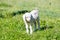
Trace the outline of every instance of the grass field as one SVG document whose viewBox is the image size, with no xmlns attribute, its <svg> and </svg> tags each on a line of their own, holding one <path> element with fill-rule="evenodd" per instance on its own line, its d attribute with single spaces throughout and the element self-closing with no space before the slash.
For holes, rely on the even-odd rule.
<svg viewBox="0 0 60 40">
<path fill-rule="evenodd" d="M 0 40 L 60 40 L 60 0 L 0 0 Z M 30 35 L 26 34 L 25 26 L 23 21 L 22 16 L 24 14 L 18 14 L 14 15 L 16 16 L 12 15 L 14 11 L 15 12 L 22 10 L 26 10 L 30 11 L 34 9 L 35 7 L 39 8 L 39 11 L 40 23 L 41 30 L 39 31 L 38 29 L 35 33 L 34 31 L 32 35 Z"/>
</svg>

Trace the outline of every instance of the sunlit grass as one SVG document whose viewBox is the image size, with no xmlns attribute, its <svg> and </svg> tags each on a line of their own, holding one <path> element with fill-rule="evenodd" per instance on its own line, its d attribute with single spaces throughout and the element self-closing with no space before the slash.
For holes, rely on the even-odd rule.
<svg viewBox="0 0 60 40">
<path fill-rule="evenodd" d="M 27 0 L 2 0 L 4 1 L 0 0 L 0 40 L 60 40 L 60 1 L 59 3 L 60 0 L 29 0 L 31 1 Z M 35 33 L 34 31 L 32 35 L 26 34 L 25 26 L 23 21 L 22 16 L 24 14 L 18 14 L 14 16 L 12 16 L 13 12 L 15 12 L 19 10 L 26 10 L 30 11 L 34 9 L 36 6 L 39 10 L 40 24 L 41 28 L 40 32 L 38 29 Z M 45 27 L 46 27 L 46 28 L 45 29 Z"/>
</svg>

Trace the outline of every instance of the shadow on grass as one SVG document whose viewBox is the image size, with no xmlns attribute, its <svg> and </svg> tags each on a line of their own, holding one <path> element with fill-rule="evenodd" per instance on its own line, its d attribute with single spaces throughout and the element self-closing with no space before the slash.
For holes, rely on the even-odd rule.
<svg viewBox="0 0 60 40">
<path fill-rule="evenodd" d="M 44 30 L 49 29 L 54 27 L 52 26 L 46 25 L 42 27 L 41 26 L 41 30 Z"/>
<path fill-rule="evenodd" d="M 44 25 L 46 26 L 41 27 L 40 29 L 36 29 L 34 32 L 39 30 L 40 31 L 48 29 L 52 28 L 51 29 L 55 26 Z"/>
<path fill-rule="evenodd" d="M 14 16 L 18 14 L 23 14 L 27 12 L 31 12 L 27 10 L 20 10 L 22 11 L 17 11 L 12 13 L 11 15 Z"/>
<path fill-rule="evenodd" d="M 33 32 L 40 30 L 38 31 L 42 31 L 47 29 L 51 29 L 55 26 L 44 25 L 46 26 L 44 26 L 39 29 L 37 29 Z"/>
</svg>

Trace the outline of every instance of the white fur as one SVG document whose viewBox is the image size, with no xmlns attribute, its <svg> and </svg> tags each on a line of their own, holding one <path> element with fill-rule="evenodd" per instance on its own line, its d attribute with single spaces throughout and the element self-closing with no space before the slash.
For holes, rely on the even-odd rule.
<svg viewBox="0 0 60 40">
<path fill-rule="evenodd" d="M 38 10 L 36 9 L 34 10 L 33 10 L 30 12 L 35 20 L 36 18 L 37 20 L 38 14 Z"/>
<path fill-rule="evenodd" d="M 32 28 L 32 24 L 33 22 L 36 27 L 36 23 L 34 22 L 38 21 L 38 26 L 41 26 L 39 25 L 39 21 L 38 10 L 36 9 L 34 10 L 33 10 L 29 13 L 25 13 L 23 16 L 24 23 L 25 23 L 27 35 L 29 32 L 28 26 L 31 25 L 30 26 L 30 33 L 31 35 L 33 31 Z M 30 25 L 28 25 L 28 24 L 29 24 Z"/>
</svg>

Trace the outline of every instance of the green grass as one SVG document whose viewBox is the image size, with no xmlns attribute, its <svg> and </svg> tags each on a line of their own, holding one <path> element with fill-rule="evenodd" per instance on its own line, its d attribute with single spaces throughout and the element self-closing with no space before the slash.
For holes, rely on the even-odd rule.
<svg viewBox="0 0 60 40">
<path fill-rule="evenodd" d="M 60 0 L 29 0 L 31 1 L 27 0 L 0 0 L 0 40 L 60 40 Z M 22 17 L 23 14 L 18 14 L 14 16 L 12 16 L 13 12 L 20 10 L 30 10 L 30 11 L 34 9 L 36 7 L 40 8 L 39 9 L 39 13 L 40 21 L 41 30 L 39 32 L 39 30 L 35 32 L 34 31 L 32 35 L 26 34 L 26 31 L 24 23 Z M 42 29 L 46 27 L 47 27 L 46 29 Z"/>
</svg>

